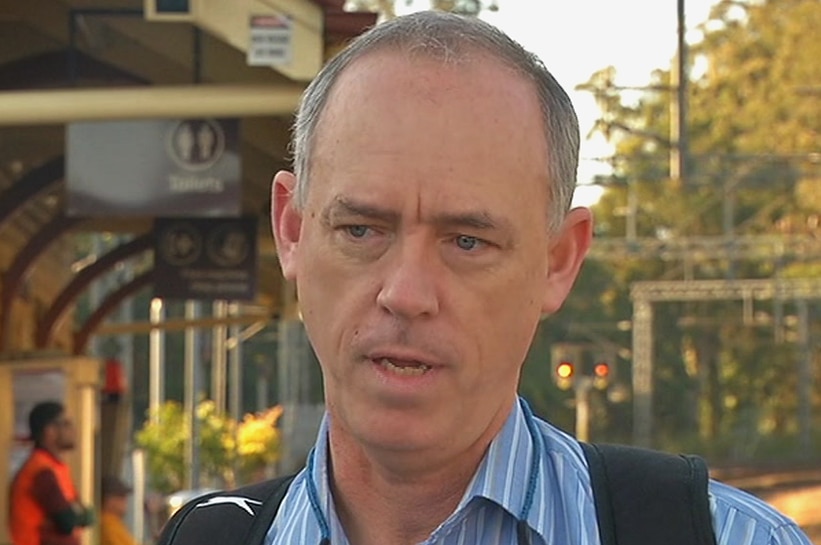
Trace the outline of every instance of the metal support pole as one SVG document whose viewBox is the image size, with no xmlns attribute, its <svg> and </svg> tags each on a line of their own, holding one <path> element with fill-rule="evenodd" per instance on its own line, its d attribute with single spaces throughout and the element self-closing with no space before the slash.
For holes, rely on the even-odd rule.
<svg viewBox="0 0 821 545">
<path fill-rule="evenodd" d="M 687 85 L 688 81 L 687 68 L 687 50 L 684 0 L 677 0 L 677 53 L 674 68 L 671 72 L 671 84 L 676 92 L 671 102 L 670 115 L 671 144 L 670 149 L 670 178 L 675 181 L 686 183 L 687 171 L 688 140 L 687 133 Z"/>
<path fill-rule="evenodd" d="M 269 387 L 269 382 L 267 372 L 260 372 L 260 369 L 257 369 L 258 374 L 256 382 L 256 411 L 261 412 L 265 411 L 270 406 L 268 393 Z"/>
<path fill-rule="evenodd" d="M 650 446 L 652 434 L 652 397 L 653 393 L 652 374 L 652 326 L 653 314 L 652 303 L 643 298 L 639 298 L 634 301 L 633 322 L 633 371 L 632 376 L 633 384 L 634 414 L 633 431 L 635 444 L 643 446 Z"/>
<path fill-rule="evenodd" d="M 574 383 L 576 410 L 575 435 L 577 440 L 586 442 L 590 441 L 590 391 L 592 387 L 592 381 L 591 377 L 583 376 L 578 376 Z"/>
<path fill-rule="evenodd" d="M 138 506 L 142 506 L 146 505 L 146 488 L 147 478 L 145 465 L 145 452 L 141 449 L 135 449 L 132 453 L 133 481 L 134 485 L 133 498 L 133 505 Z M 133 528 L 133 533 L 136 543 L 142 543 L 147 542 L 145 539 L 145 508 L 134 509 Z"/>
<path fill-rule="evenodd" d="M 238 423 L 242 417 L 242 348 L 243 340 L 241 337 L 241 330 L 239 325 L 234 324 L 230 326 L 230 336 L 231 340 L 228 347 L 229 387 L 230 391 L 229 400 L 229 413 Z M 239 312 L 239 306 L 235 303 L 228 304 L 228 314 L 235 317 Z"/>
<path fill-rule="evenodd" d="M 727 249 L 728 266 L 726 278 L 731 279 L 736 278 L 736 263 L 735 248 L 732 244 L 735 237 L 735 221 L 736 187 L 735 182 L 727 182 L 726 179 L 724 183 L 723 202 L 723 234 L 729 246 Z"/>
<path fill-rule="evenodd" d="M 164 342 L 165 332 L 160 328 L 153 328 L 149 335 L 149 412 L 153 423 L 157 421 L 159 407 L 164 403 Z M 164 316 L 163 299 L 153 298 L 150 305 L 150 322 L 155 325 L 162 323 Z"/>
<path fill-rule="evenodd" d="M 637 183 L 632 177 L 628 182 L 627 192 L 628 208 L 626 228 L 626 240 L 631 241 L 635 241 L 637 235 L 638 196 Z"/>
<path fill-rule="evenodd" d="M 808 455 L 812 450 L 812 406 L 814 375 L 813 370 L 813 357 L 810 338 L 807 300 L 797 298 L 796 303 L 798 315 L 798 349 L 799 356 L 798 363 L 798 390 L 797 394 L 798 400 L 798 416 L 801 452 Z"/>
<path fill-rule="evenodd" d="M 212 396 L 217 414 L 224 414 L 226 410 L 226 349 L 227 327 L 224 325 L 216 325 L 212 330 Z M 212 309 L 214 318 L 221 320 L 227 316 L 227 303 L 223 300 L 213 301 Z"/>
<path fill-rule="evenodd" d="M 185 350 L 184 361 L 185 369 L 184 373 L 185 377 L 184 383 L 185 391 L 184 399 L 185 413 L 188 417 L 190 430 L 186 444 L 186 466 L 189 470 L 186 474 L 185 485 L 188 490 L 198 489 L 200 485 L 200 464 L 198 447 L 200 434 L 200 427 L 198 418 L 196 418 L 197 400 L 201 390 L 201 358 L 199 348 L 199 333 L 196 327 L 188 327 L 185 331 Z M 200 310 L 199 305 L 196 301 L 190 300 L 185 303 L 185 314 L 186 320 L 195 320 L 199 315 Z"/>
</svg>

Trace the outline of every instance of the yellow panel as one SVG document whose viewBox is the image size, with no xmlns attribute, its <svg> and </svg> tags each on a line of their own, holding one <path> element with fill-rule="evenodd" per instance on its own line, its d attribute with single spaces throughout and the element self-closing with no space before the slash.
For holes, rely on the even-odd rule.
<svg viewBox="0 0 821 545">
<path fill-rule="evenodd" d="M 260 85 L 203 85 L 184 86 L 90 89 L 68 89 L 56 90 L 0 92 L 0 125 L 26 125 L 63 123 L 78 121 L 147 118 L 217 117 L 239 117 L 269 115 L 290 115 L 297 107 L 303 88 L 296 83 L 290 86 Z"/>
</svg>

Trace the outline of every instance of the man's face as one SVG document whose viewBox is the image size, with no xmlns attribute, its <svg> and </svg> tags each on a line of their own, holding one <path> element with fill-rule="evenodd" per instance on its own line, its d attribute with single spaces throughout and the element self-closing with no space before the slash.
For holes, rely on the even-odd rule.
<svg viewBox="0 0 821 545">
<path fill-rule="evenodd" d="M 300 212 L 275 203 L 274 227 L 285 277 L 296 279 L 301 315 L 322 367 L 332 433 L 352 440 L 356 444 L 393 453 L 427 453 L 422 463 L 466 449 L 497 432 L 514 402 L 521 366 L 542 313 L 556 310 L 570 286 L 553 279 L 555 241 L 549 236 L 547 163 L 540 111 L 532 84 L 489 59 L 456 66 L 384 52 L 369 55 L 353 63 L 337 82 L 320 122 L 311 163 L 311 178 L 305 208 Z M 275 199 L 287 200 L 293 176 L 281 172 L 275 181 Z"/>
<path fill-rule="evenodd" d="M 49 424 L 47 431 L 51 437 L 51 443 L 56 451 L 63 451 L 72 450 L 75 446 L 75 430 L 73 422 L 70 418 L 63 413 L 57 418 Z"/>
<path fill-rule="evenodd" d="M 122 518 L 127 513 L 128 505 L 128 496 L 125 494 L 111 494 L 104 499 L 103 504 L 103 510 L 114 514 Z"/>
</svg>

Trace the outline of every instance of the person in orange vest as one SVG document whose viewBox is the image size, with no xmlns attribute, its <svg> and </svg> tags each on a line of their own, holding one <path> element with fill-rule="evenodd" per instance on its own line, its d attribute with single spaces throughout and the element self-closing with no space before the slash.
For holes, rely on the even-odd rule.
<svg viewBox="0 0 821 545">
<path fill-rule="evenodd" d="M 72 421 L 67 416 L 63 405 L 55 401 L 46 401 L 36 405 L 29 414 L 29 427 L 34 446 L 31 453 L 13 479 L 10 494 L 9 526 L 13 545 L 80 545 L 79 533 L 81 528 L 88 526 L 93 522 L 93 510 L 81 504 L 69 468 L 62 458 L 63 453 L 75 447 L 75 433 Z"/>
</svg>

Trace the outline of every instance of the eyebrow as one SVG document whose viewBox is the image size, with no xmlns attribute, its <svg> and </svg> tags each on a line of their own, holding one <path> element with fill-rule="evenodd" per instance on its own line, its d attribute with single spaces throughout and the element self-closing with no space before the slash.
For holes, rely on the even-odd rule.
<svg viewBox="0 0 821 545">
<path fill-rule="evenodd" d="M 381 221 L 392 224 L 397 224 L 399 221 L 399 213 L 363 202 L 350 199 L 350 198 L 338 196 L 322 211 L 321 217 L 324 224 L 330 224 L 332 219 L 336 216 L 340 215 L 345 216 L 357 216 Z"/>
<path fill-rule="evenodd" d="M 322 223 L 329 224 L 337 215 L 348 216 L 355 216 L 372 219 L 392 225 L 396 225 L 400 222 L 401 216 L 399 212 L 345 197 L 340 196 L 335 198 L 331 204 L 324 209 L 321 215 Z M 503 218 L 495 217 L 485 210 L 472 212 L 442 213 L 434 215 L 428 223 L 440 227 L 467 227 L 478 230 L 485 231 L 497 229 L 509 232 L 512 228 L 510 222 Z"/>
</svg>

